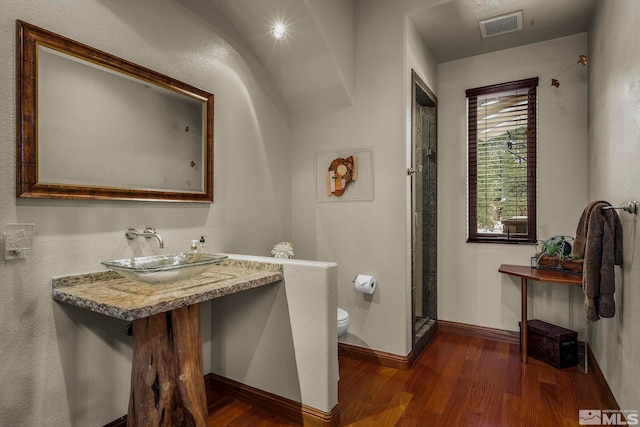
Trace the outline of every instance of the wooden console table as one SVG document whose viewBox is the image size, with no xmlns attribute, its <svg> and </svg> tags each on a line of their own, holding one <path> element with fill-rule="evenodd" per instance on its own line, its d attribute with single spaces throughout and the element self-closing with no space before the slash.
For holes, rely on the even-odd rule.
<svg viewBox="0 0 640 427">
<path fill-rule="evenodd" d="M 521 326 L 520 330 L 521 354 L 521 360 L 524 364 L 528 363 L 527 326 L 527 289 L 528 281 L 533 281 L 564 284 L 575 286 L 582 286 L 582 277 L 577 275 L 556 271 L 533 268 L 529 266 L 504 264 L 499 267 L 499 272 L 509 275 L 521 277 Z M 586 373 L 588 369 L 587 361 L 588 343 L 588 320 L 585 339 L 585 364 L 584 369 Z"/>
</svg>

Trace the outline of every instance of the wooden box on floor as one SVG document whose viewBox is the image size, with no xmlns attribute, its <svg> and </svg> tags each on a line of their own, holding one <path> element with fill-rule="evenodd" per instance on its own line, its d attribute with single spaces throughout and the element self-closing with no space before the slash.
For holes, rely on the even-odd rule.
<svg viewBox="0 0 640 427">
<path fill-rule="evenodd" d="M 577 365 L 578 357 L 577 332 L 538 320 L 534 319 L 527 322 L 528 336 L 528 356 L 557 368 L 565 368 Z"/>
</svg>

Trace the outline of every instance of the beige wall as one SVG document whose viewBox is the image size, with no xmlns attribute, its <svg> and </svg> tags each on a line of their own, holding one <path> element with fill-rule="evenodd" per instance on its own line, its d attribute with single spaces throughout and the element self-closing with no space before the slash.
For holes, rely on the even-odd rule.
<svg viewBox="0 0 640 427">
<path fill-rule="evenodd" d="M 589 160 L 588 165 L 589 199 L 603 199 L 615 204 L 640 199 L 640 170 L 637 163 L 640 158 L 640 28 L 640 3 L 634 0 L 600 1 L 589 32 Z M 591 342 L 594 353 L 611 389 L 622 409 L 640 410 L 640 240 L 638 236 L 638 217 L 620 211 L 624 237 L 624 266 L 616 271 L 616 317 L 612 319 L 602 319 L 593 326 Z"/>
<path fill-rule="evenodd" d="M 334 261 L 338 262 L 338 305 L 350 314 L 349 333 L 340 339 L 356 345 L 404 355 L 411 350 L 410 296 L 407 209 L 407 168 L 408 90 L 410 86 L 410 66 L 417 65 L 428 74 L 421 77 L 434 86 L 435 66 L 424 63 L 425 54 L 418 54 L 422 41 L 406 25 L 405 14 L 415 9 L 420 2 L 412 0 L 394 1 L 355 1 L 354 98 L 351 106 L 292 113 L 292 168 L 293 236 L 296 252 L 301 258 Z M 373 179 L 375 196 L 373 201 L 345 201 L 326 203 L 316 203 L 316 157 L 317 153 L 340 152 L 367 148 L 373 149 Z M 378 281 L 377 289 L 372 297 L 355 293 L 352 280 L 359 273 L 374 275 Z"/>
<path fill-rule="evenodd" d="M 412 111 L 414 102 L 413 91 L 412 71 L 414 71 L 433 93 L 437 98 L 437 61 L 417 31 L 410 18 L 408 16 L 405 20 L 405 131 L 405 160 L 407 168 L 416 166 L 416 162 L 412 162 Z M 421 310 L 423 296 L 421 283 L 412 283 L 413 277 L 412 271 L 422 271 L 422 261 L 418 259 L 415 266 L 412 265 L 413 254 L 412 249 L 412 219 L 413 213 L 412 208 L 413 204 L 412 183 L 411 179 L 406 179 L 405 185 L 406 199 L 406 250 L 407 256 L 405 260 L 407 278 L 408 282 L 407 286 L 416 287 L 415 296 L 409 291 L 405 304 L 406 308 L 406 320 L 408 329 L 412 327 L 411 314 L 419 315 Z M 408 337 L 408 348 L 411 348 L 411 330 L 405 332 Z M 419 248 L 415 257 L 421 258 Z M 417 305 L 414 313 L 412 304 Z"/>
<path fill-rule="evenodd" d="M 186 10 L 180 3 L 171 0 L 54 2 L 30 0 L 17 2 L 3 0 L 0 21 L 0 125 L 0 227 L 12 222 L 35 222 L 36 228 L 34 247 L 23 261 L 9 262 L 0 259 L 0 344 L 2 388 L 0 392 L 0 424 L 19 426 L 102 426 L 127 412 L 132 342 L 122 333 L 125 323 L 52 301 L 50 277 L 101 270 L 100 261 L 145 253 L 159 252 L 156 241 L 127 243 L 123 232 L 130 227 L 155 226 L 165 238 L 165 253 L 187 249 L 191 239 L 207 235 L 209 250 L 268 255 L 273 243 L 290 239 L 290 206 L 289 114 L 273 83 L 235 30 L 209 7 L 196 14 Z M 199 204 L 50 200 L 15 200 L 15 19 L 20 19 L 90 45 L 181 80 L 215 94 L 215 204 Z M 203 308 L 205 372 L 210 372 L 209 305 Z M 209 13 L 207 23 L 201 17 Z"/>
<path fill-rule="evenodd" d="M 337 265 L 333 263 L 231 255 L 232 258 L 283 264 L 284 281 L 217 299 L 212 302 L 212 372 L 242 383 L 292 400 L 328 413 L 338 404 L 338 375 L 336 295 Z"/>
<path fill-rule="evenodd" d="M 438 312 L 440 319 L 513 331 L 518 329 L 520 314 L 520 281 L 501 275 L 498 271 L 500 264 L 528 264 L 536 248 L 529 245 L 485 244 L 466 243 L 466 181 L 466 89 L 531 77 L 539 77 L 538 106 L 537 239 L 545 239 L 555 235 L 575 235 L 576 225 L 587 200 L 587 109 L 587 69 L 572 66 L 587 49 L 587 35 L 573 36 L 440 64 L 438 68 L 438 141 L 439 151 L 438 198 Z M 568 289 L 565 285 L 540 284 L 532 286 L 529 294 L 530 316 L 584 332 L 581 310 L 580 289 Z M 551 77 L 560 80 L 560 88 L 550 87 Z"/>
<path fill-rule="evenodd" d="M 352 316 L 347 342 L 399 354 L 410 352 L 410 270 L 408 153 L 410 68 L 414 68 L 438 96 L 439 118 L 439 314 L 441 319 L 516 331 L 519 317 L 519 282 L 496 273 L 500 263 L 526 263 L 534 250 L 531 246 L 465 244 L 466 218 L 465 88 L 539 75 L 540 79 L 538 238 L 574 233 L 577 220 L 588 199 L 606 198 L 616 203 L 635 198 L 640 176 L 633 162 L 638 156 L 637 72 L 638 68 L 638 5 L 632 0 L 602 3 L 594 24 L 590 52 L 590 126 L 587 134 L 587 70 L 570 66 L 588 48 L 584 34 L 448 63 L 437 67 L 405 15 L 426 4 L 421 0 L 363 0 L 355 2 L 353 105 L 298 113 L 291 118 L 280 95 L 240 35 L 203 0 L 184 0 L 193 13 L 171 0 L 54 2 L 30 0 L 4 3 L 0 24 L 0 74 L 0 93 L 15 94 L 15 19 L 22 19 L 182 80 L 215 94 L 215 201 L 213 205 L 15 199 L 15 96 L 0 97 L 0 226 L 10 222 L 36 222 L 35 246 L 24 261 L 0 263 L 0 351 L 2 355 L 0 407 L 4 422 L 13 425 L 102 425 L 127 412 L 131 345 L 121 331 L 125 323 L 53 302 L 50 296 L 50 277 L 98 270 L 100 260 L 159 251 L 153 242 L 129 246 L 123 236 L 125 228 L 155 225 L 166 240 L 165 252 L 183 250 L 192 238 L 207 234 L 209 250 L 266 255 L 274 242 L 293 239 L 297 258 L 338 261 L 337 295 L 326 294 L 329 306 L 333 299 Z M 620 404 L 631 409 L 640 401 L 638 355 L 638 273 L 634 268 L 636 220 L 623 214 L 626 260 L 618 294 L 619 316 L 593 327 L 594 351 Z M 366 202 L 316 203 L 316 153 L 364 148 L 373 149 L 375 200 Z M 582 331 L 581 292 L 558 285 L 541 285 L 530 292 L 531 316 Z M 334 402 L 331 375 L 327 380 L 328 396 L 315 396 L 305 385 L 314 369 L 300 365 L 282 395 L 309 400 L 326 411 Z M 220 343 L 207 339 L 213 330 L 210 306 L 203 309 L 205 371 L 238 368 L 215 365 Z M 372 298 L 354 293 L 351 280 L 358 272 L 376 275 L 379 285 Z M 290 290 L 279 288 L 265 296 L 282 305 Z M 552 76 L 561 80 L 560 89 L 547 87 Z M 305 333 L 289 322 L 291 336 Z M 349 66 L 343 66 L 345 83 L 349 87 Z M 334 327 L 335 317 L 320 318 Z M 615 90 L 623 99 L 609 96 Z"/>
<path fill-rule="evenodd" d="M 318 24 L 323 37 L 329 47 L 330 57 L 335 64 L 339 74 L 341 83 L 339 86 L 343 87 L 349 101 L 343 104 L 351 103 L 353 99 L 354 77 L 354 60 L 353 56 L 354 40 L 354 8 L 353 1 L 335 0 L 304 0 L 311 11 Z"/>
</svg>

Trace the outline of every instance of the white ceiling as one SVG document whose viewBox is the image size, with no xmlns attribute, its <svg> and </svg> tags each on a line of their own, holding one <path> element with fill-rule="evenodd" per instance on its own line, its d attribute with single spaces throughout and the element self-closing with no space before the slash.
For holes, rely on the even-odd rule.
<svg viewBox="0 0 640 427">
<path fill-rule="evenodd" d="M 359 1 L 358 9 L 365 7 L 368 0 L 208 0 L 241 34 L 271 75 L 291 111 L 321 106 L 325 107 L 350 104 L 353 92 L 354 4 Z M 587 31 L 590 17 L 597 0 L 414 0 L 410 2 L 395 0 L 382 0 L 414 5 L 424 1 L 425 7 L 406 11 L 408 16 L 439 63 L 570 35 Z M 482 39 L 477 21 L 519 10 L 523 10 L 523 30 Z M 283 40 L 274 40 L 270 35 L 271 27 L 276 20 L 284 20 L 288 27 L 288 36 Z"/>
<path fill-rule="evenodd" d="M 597 0 L 451 0 L 410 13 L 409 17 L 438 62 L 444 62 L 538 42 L 580 33 L 587 32 L 590 17 Z M 523 30 L 482 39 L 478 21 L 520 10 L 523 10 Z"/>
<path fill-rule="evenodd" d="M 349 61 L 353 62 L 353 15 L 352 0 L 209 0 L 232 24 L 239 31 L 271 75 L 291 111 L 311 108 L 319 105 L 326 106 L 345 105 L 351 103 L 352 81 L 353 67 L 344 69 L 345 41 L 335 39 L 336 34 L 350 38 L 347 43 Z M 272 27 L 277 21 L 286 25 L 287 35 L 284 40 L 275 40 L 271 34 Z"/>
</svg>

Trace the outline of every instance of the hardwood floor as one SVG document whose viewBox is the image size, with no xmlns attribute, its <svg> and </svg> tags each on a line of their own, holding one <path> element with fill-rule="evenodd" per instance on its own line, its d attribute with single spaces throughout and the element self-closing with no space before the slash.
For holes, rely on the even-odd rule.
<svg viewBox="0 0 640 427">
<path fill-rule="evenodd" d="M 464 427 L 477 426 L 578 426 L 579 409 L 613 409 L 606 390 L 598 390 L 594 370 L 586 375 L 577 367 L 559 370 L 532 359 L 527 366 L 519 362 L 519 345 L 452 333 L 440 332 L 409 370 L 400 370 L 367 363 L 341 356 L 339 360 L 340 368 L 339 395 L 341 426 L 359 427 L 364 426 L 430 426 Z M 214 395 L 209 411 L 212 426 L 297 426 L 301 424 L 236 400 Z"/>
</svg>

